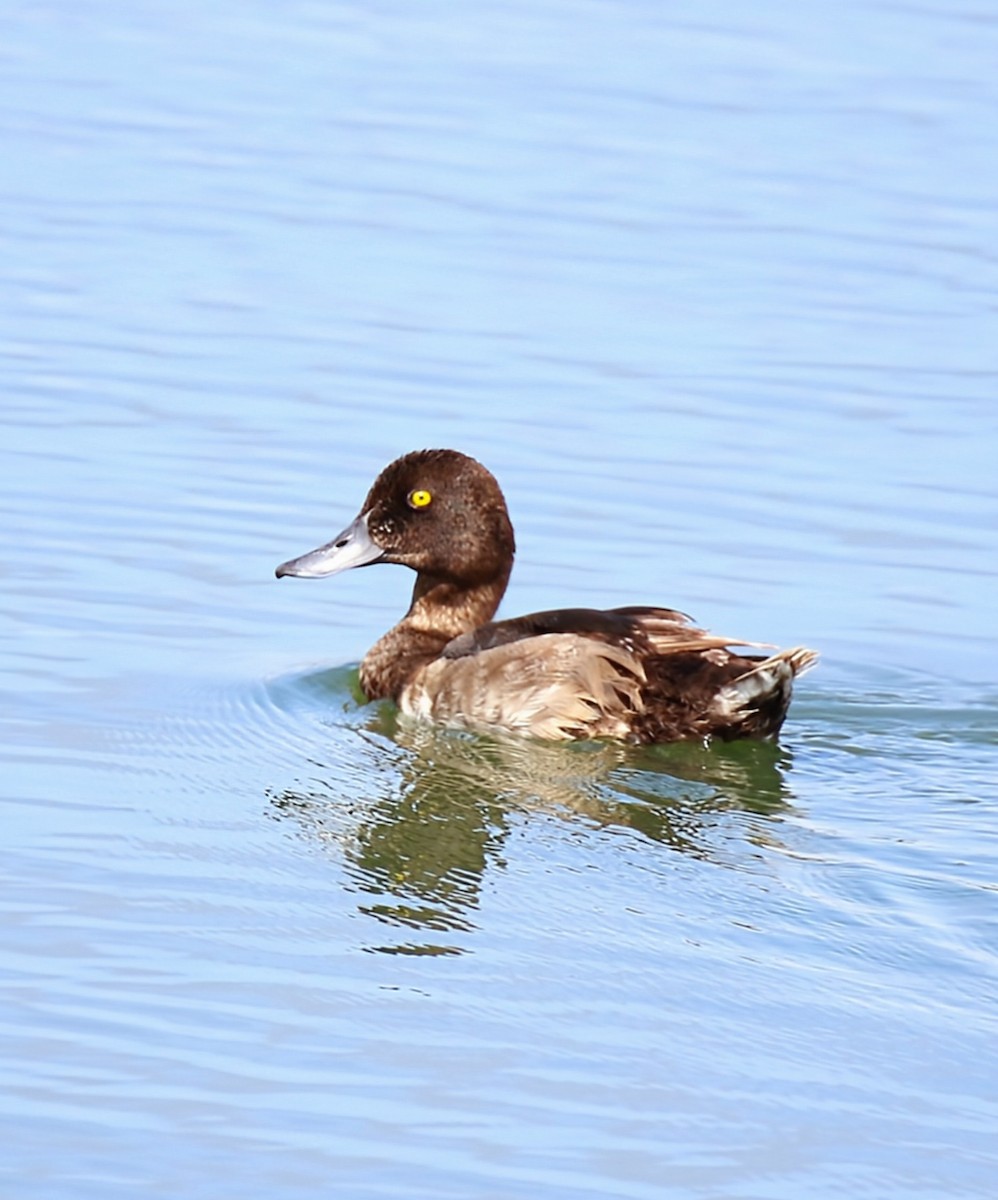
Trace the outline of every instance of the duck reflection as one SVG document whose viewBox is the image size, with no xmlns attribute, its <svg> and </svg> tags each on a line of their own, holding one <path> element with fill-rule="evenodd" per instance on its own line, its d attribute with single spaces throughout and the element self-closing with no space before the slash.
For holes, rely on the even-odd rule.
<svg viewBox="0 0 998 1200">
<path fill-rule="evenodd" d="M 370 751 L 370 771 L 362 771 L 364 798 L 345 793 L 342 773 L 312 779 L 308 789 L 288 789 L 271 797 L 276 813 L 293 818 L 308 836 L 339 844 L 353 886 L 362 896 L 359 911 L 392 928 L 447 935 L 471 931 L 487 872 L 502 869 L 504 847 L 513 829 L 537 811 L 597 828 L 630 832 L 688 855 L 721 859 L 717 827 L 731 810 L 771 817 L 788 808 L 792 799 L 786 780 L 791 756 L 774 744 L 743 741 L 711 746 L 689 743 L 637 748 L 615 743 L 546 743 L 511 737 L 492 737 L 441 728 L 400 716 L 392 706 L 384 706 L 357 729 Z M 393 953 L 451 954 L 463 951 L 457 941 L 418 941 L 370 948 Z M 772 822 L 751 822 L 743 835 L 754 842 L 773 842 Z"/>
</svg>

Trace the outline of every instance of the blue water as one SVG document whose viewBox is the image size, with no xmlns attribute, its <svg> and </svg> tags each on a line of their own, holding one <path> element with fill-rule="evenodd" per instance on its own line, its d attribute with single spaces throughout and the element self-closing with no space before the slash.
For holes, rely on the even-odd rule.
<svg viewBox="0 0 998 1200">
<path fill-rule="evenodd" d="M 490 6 L 218 3 L 69 6 L 56 0 L 1 15 L 0 339 L 1 687 L 0 1194 L 49 1200 L 143 1196 L 476 1200 L 992 1197 L 998 1170 L 998 637 L 997 633 L 998 261 L 998 12 L 947 5 L 710 3 L 689 11 L 645 1 Z M 506 489 L 520 550 L 504 614 L 568 605 L 672 604 L 726 635 L 820 648 L 822 665 L 803 680 L 779 746 L 544 746 L 435 731 L 359 701 L 355 662 L 406 606 L 412 576 L 386 567 L 310 585 L 273 579 L 273 566 L 342 529 L 380 467 L 406 449 L 451 445 L 483 459 Z"/>
</svg>

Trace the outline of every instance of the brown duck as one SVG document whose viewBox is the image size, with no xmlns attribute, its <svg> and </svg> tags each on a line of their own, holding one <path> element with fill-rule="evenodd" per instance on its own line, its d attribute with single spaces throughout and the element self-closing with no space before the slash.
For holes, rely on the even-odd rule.
<svg viewBox="0 0 998 1200">
<path fill-rule="evenodd" d="M 815 663 L 816 652 L 800 647 L 765 656 L 733 653 L 728 647 L 761 645 L 717 636 L 695 627 L 685 614 L 666 608 L 560 609 L 497 622 L 491 621 L 507 586 L 515 551 L 514 536 L 503 495 L 493 475 L 475 460 L 454 450 L 424 450 L 407 454 L 389 465 L 374 482 L 356 520 L 332 542 L 277 567 L 276 576 L 320 577 L 379 562 L 404 564 L 417 572 L 411 605 L 405 616 L 370 649 L 360 666 L 360 684 L 369 699 L 391 698 L 404 713 L 450 725 L 520 733 L 546 739 L 615 738 L 643 744 L 693 738 L 773 738 L 782 726 L 791 697 L 793 679 Z"/>
</svg>

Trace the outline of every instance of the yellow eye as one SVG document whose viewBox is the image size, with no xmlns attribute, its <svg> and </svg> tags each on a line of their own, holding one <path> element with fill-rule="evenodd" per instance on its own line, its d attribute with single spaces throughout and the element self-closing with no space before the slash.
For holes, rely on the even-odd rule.
<svg viewBox="0 0 998 1200">
<path fill-rule="evenodd" d="M 412 508 L 419 509 L 427 507 L 432 502 L 432 495 L 428 490 L 418 489 L 410 492 L 408 496 L 408 502 Z"/>
</svg>

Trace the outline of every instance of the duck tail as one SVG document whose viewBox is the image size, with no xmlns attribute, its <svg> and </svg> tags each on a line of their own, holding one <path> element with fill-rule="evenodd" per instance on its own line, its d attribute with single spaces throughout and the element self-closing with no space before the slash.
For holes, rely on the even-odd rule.
<svg viewBox="0 0 998 1200">
<path fill-rule="evenodd" d="M 820 656 L 816 652 L 803 646 L 780 651 L 759 662 L 746 672 L 729 682 L 717 692 L 712 707 L 728 732 L 726 736 L 752 736 L 771 737 L 778 733 L 790 702 L 794 678 L 812 668 Z"/>
<path fill-rule="evenodd" d="M 761 663 L 757 669 L 761 669 L 776 661 L 784 661 L 790 667 L 793 677 L 797 677 L 811 669 L 818 661 L 820 657 L 819 651 L 799 646 L 786 650 L 780 651 Z"/>
</svg>

